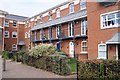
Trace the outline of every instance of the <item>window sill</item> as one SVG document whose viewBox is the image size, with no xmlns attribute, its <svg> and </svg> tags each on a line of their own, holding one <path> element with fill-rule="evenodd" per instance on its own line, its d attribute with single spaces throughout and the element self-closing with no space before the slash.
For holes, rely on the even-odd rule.
<svg viewBox="0 0 120 80">
<path fill-rule="evenodd" d="M 101 57 L 96 58 L 99 59 L 105 60 L 107 58 Z"/>
<path fill-rule="evenodd" d="M 80 54 L 88 54 L 88 52 L 80 52 Z"/>
</svg>

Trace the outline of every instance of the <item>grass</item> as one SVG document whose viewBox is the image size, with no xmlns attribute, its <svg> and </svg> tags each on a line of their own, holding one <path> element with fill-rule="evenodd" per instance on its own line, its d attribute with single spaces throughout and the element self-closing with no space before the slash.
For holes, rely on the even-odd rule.
<svg viewBox="0 0 120 80">
<path fill-rule="evenodd" d="M 72 58 L 71 57 L 69 64 L 71 68 L 72 73 L 76 73 L 76 59 Z"/>
</svg>

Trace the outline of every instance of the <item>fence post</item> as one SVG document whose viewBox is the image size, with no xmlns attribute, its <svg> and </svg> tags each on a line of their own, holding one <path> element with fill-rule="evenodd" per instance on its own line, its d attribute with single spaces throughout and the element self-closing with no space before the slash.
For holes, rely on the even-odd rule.
<svg viewBox="0 0 120 80">
<path fill-rule="evenodd" d="M 6 71 L 6 60 L 7 59 L 3 58 L 3 71 Z"/>
<path fill-rule="evenodd" d="M 77 76 L 77 80 L 79 79 L 78 74 L 79 76 L 78 71 L 78 66 L 79 68 L 78 61 L 78 54 L 75 55 L 77 55 L 76 58 L 76 64 Z"/>
<path fill-rule="evenodd" d="M 60 59 L 60 73 L 61 75 L 62 67 L 62 59 Z"/>
</svg>

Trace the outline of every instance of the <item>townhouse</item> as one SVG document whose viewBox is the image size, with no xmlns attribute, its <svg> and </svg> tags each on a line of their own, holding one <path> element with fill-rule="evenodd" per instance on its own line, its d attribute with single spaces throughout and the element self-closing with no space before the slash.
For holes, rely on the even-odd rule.
<svg viewBox="0 0 120 80">
<path fill-rule="evenodd" d="M 4 33 L 5 40 L 4 41 L 5 43 L 4 48 L 8 50 L 14 50 L 26 49 L 28 50 L 35 46 L 42 44 L 50 43 L 55 45 L 57 49 L 64 51 L 70 57 L 74 57 L 78 54 L 79 55 L 79 59 L 116 59 L 116 60 L 120 59 L 120 30 L 119 32 L 120 26 L 120 12 L 119 8 L 120 4 L 118 0 L 107 2 L 109 0 L 105 0 L 100 2 L 92 2 L 84 0 L 68 0 L 68 1 L 51 8 L 36 15 L 32 17 L 28 18 L 20 16 L 18 16 L 15 18 L 9 18 L 7 17 L 11 15 L 6 16 L 5 23 L 6 25 L 6 22 L 8 26 L 7 20 L 8 18 L 10 23 L 9 26 L 10 27 L 4 26 L 5 30 L 4 32 L 5 34 L 9 30 L 11 34 L 13 31 L 17 32 L 16 37 L 17 35 L 17 38 L 13 39 L 11 35 L 11 40 L 10 38 L 6 38 L 6 36 Z M 17 25 L 17 28 L 12 27 L 15 25 Z M 15 23 L 13 22 L 17 21 L 17 24 L 13 24 Z M 15 45 L 17 45 L 16 49 Z"/>
<path fill-rule="evenodd" d="M 112 2 L 107 2 L 108 0 L 103 1 L 99 2 L 91 2 L 83 0 L 69 0 L 69 1 L 56 6 L 45 11 L 39 14 L 32 17 L 31 20 L 33 22 L 31 30 L 31 47 L 33 47 L 42 43 L 51 43 L 55 45 L 56 45 L 57 49 L 59 49 L 63 51 L 69 55 L 69 57 L 75 57 L 76 54 L 79 54 L 79 58 L 82 59 L 116 59 L 116 60 L 120 59 L 120 32 L 119 34 L 120 20 L 119 16 L 120 14 L 119 7 L 120 5 L 118 0 L 110 1 Z"/>
<path fill-rule="evenodd" d="M 15 15 L 7 13 L 9 12 L 4 12 L 3 16 L 0 16 L 2 20 L 1 27 L 2 25 L 2 30 L 0 34 L 0 36 L 3 35 L 3 37 L 0 37 L 1 41 L 0 41 L 2 45 L 1 50 L 0 51 L 5 50 L 11 51 L 15 51 L 21 49 L 21 45 L 25 45 L 24 42 L 24 27 L 25 25 L 23 21 L 24 20 L 28 17 L 26 17 Z"/>
</svg>

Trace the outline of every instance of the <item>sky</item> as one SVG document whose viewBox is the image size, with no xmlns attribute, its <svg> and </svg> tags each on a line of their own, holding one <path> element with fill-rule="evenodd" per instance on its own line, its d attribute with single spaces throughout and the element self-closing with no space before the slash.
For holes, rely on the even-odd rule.
<svg viewBox="0 0 120 80">
<path fill-rule="evenodd" d="M 31 17 L 39 13 L 48 9 L 57 5 L 66 1 L 69 1 L 67 0 L 0 0 L 0 10 L 7 11 L 8 13 L 22 16 Z"/>
</svg>

